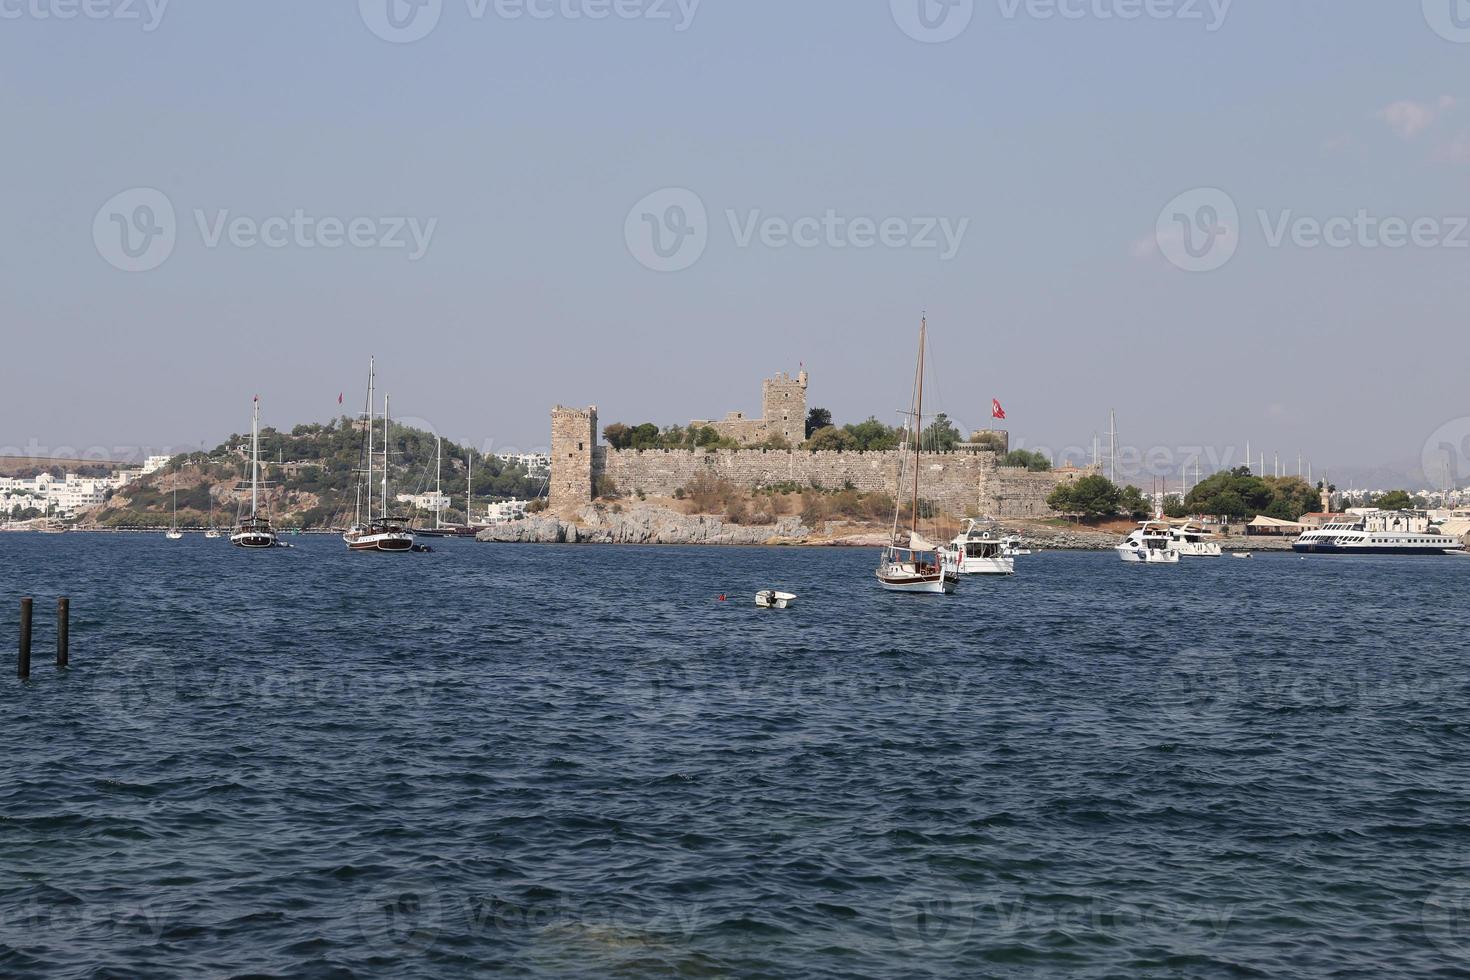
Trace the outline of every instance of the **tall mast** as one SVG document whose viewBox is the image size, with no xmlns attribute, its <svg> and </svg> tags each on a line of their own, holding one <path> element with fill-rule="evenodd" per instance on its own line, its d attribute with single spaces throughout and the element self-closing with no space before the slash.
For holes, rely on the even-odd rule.
<svg viewBox="0 0 1470 980">
<path fill-rule="evenodd" d="M 927 315 L 921 321 L 921 326 L 918 361 L 916 395 L 915 426 L 916 437 L 915 442 L 913 494 L 911 512 L 911 533 L 917 536 L 918 526 L 919 476 L 922 440 L 922 417 L 923 383 L 927 322 Z"/>
<path fill-rule="evenodd" d="M 366 512 L 370 522 L 373 514 L 372 494 L 373 484 L 373 469 L 372 465 L 374 452 L 373 435 L 373 408 L 375 369 L 375 360 L 370 355 L 370 369 L 365 420 L 367 431 L 367 459 L 366 488 L 367 495 Z"/>
<path fill-rule="evenodd" d="M 466 496 L 466 510 L 465 519 L 466 526 L 473 525 L 472 514 L 472 495 L 473 455 L 473 446 L 467 448 L 467 464 L 468 468 Z"/>
<path fill-rule="evenodd" d="M 442 485 L 441 481 L 442 471 L 442 437 L 436 437 L 436 484 L 435 507 L 435 525 L 436 529 L 442 526 L 442 518 L 443 508 L 440 502 L 442 498 Z"/>
<path fill-rule="evenodd" d="M 259 452 L 258 434 L 259 400 L 258 394 L 253 401 L 252 438 L 252 475 L 251 518 L 253 519 L 257 516 L 258 500 Z"/>
<path fill-rule="evenodd" d="M 384 401 L 383 455 L 382 500 L 382 516 L 385 520 L 389 515 L 388 497 L 389 493 L 389 451 L 390 403 L 389 396 L 385 394 Z"/>
<path fill-rule="evenodd" d="M 1114 409 L 1110 413 L 1110 459 L 1109 478 L 1110 482 L 1116 483 L 1116 456 L 1117 446 L 1116 413 Z"/>
</svg>

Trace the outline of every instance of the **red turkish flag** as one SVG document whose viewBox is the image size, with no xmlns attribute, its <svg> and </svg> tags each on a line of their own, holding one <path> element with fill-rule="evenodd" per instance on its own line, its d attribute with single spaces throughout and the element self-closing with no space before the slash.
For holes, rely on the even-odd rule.
<svg viewBox="0 0 1470 980">
<path fill-rule="evenodd" d="M 1004 409 L 998 399 L 992 398 L 992 418 L 998 420 L 1005 420 L 1007 417 Z"/>
</svg>

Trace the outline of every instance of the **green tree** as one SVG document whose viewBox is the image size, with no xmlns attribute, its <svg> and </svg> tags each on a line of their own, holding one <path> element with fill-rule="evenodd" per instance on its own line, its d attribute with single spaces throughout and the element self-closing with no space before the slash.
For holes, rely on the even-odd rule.
<svg viewBox="0 0 1470 980">
<path fill-rule="evenodd" d="M 1046 472 L 1052 469 L 1051 461 L 1042 453 L 1019 449 L 1010 452 L 1001 459 L 1001 466 L 1023 467 L 1032 472 Z"/>
<path fill-rule="evenodd" d="M 1061 513 L 1074 514 L 1089 519 L 1115 516 L 1119 511 L 1124 492 L 1102 475 L 1088 475 L 1070 484 L 1060 485 L 1049 497 L 1047 503 L 1052 509 Z"/>
<path fill-rule="evenodd" d="M 857 449 L 857 441 L 849 432 L 832 426 L 828 426 L 813 433 L 812 437 L 806 442 L 806 448 L 812 451 L 851 451 Z"/>
<path fill-rule="evenodd" d="M 1372 500 L 1372 506 L 1384 511 L 1401 511 L 1410 509 L 1414 506 L 1413 499 L 1406 490 L 1394 490 L 1381 495 Z"/>
<path fill-rule="evenodd" d="M 1184 518 L 1189 516 L 1189 512 L 1180 496 L 1176 495 L 1167 495 L 1164 501 L 1164 513 L 1166 517 L 1174 519 Z"/>
<path fill-rule="evenodd" d="M 652 423 L 643 423 L 633 429 L 631 439 L 631 448 L 641 450 L 661 448 L 661 433 L 657 426 Z"/>
<path fill-rule="evenodd" d="M 945 413 L 939 413 L 934 420 L 923 432 L 921 442 L 923 448 L 930 451 L 943 452 L 952 451 L 957 444 L 961 442 L 963 438 L 960 432 L 953 424 Z"/>
<path fill-rule="evenodd" d="M 1125 514 L 1141 520 L 1150 516 L 1150 505 L 1138 487 L 1130 485 L 1122 490 L 1119 501 L 1119 510 Z"/>
<path fill-rule="evenodd" d="M 632 443 L 632 430 L 626 425 L 622 423 L 611 423 L 603 429 L 603 437 L 610 447 L 617 449 L 628 449 Z"/>
<path fill-rule="evenodd" d="M 862 422 L 845 426 L 845 431 L 853 437 L 857 449 L 864 452 L 874 452 L 885 451 L 897 448 L 900 441 L 900 433 L 895 429 L 879 421 L 873 416 Z"/>
<path fill-rule="evenodd" d="M 808 413 L 805 425 L 805 438 L 810 439 L 815 432 L 821 429 L 831 427 L 833 423 L 833 417 L 829 410 L 822 408 L 811 408 Z"/>
</svg>

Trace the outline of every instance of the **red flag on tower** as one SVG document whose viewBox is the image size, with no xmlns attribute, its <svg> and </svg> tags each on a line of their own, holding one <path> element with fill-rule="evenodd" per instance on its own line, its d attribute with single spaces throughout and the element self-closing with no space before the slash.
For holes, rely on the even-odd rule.
<svg viewBox="0 0 1470 980">
<path fill-rule="evenodd" d="M 999 400 L 992 398 L 992 418 L 998 420 L 1005 420 L 1007 416 Z"/>
<path fill-rule="evenodd" d="M 340 406 L 343 403 L 344 393 L 339 393 L 339 397 L 338 401 Z"/>
</svg>

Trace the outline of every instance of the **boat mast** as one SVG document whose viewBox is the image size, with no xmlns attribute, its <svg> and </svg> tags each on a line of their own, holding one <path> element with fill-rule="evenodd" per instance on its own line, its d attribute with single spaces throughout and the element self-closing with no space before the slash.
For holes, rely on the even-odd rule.
<svg viewBox="0 0 1470 980">
<path fill-rule="evenodd" d="M 435 507 L 435 528 L 439 529 L 442 525 L 442 517 L 443 509 L 440 502 L 442 498 L 442 486 L 441 482 L 442 472 L 442 437 L 436 437 L 436 484 Z"/>
<path fill-rule="evenodd" d="M 924 365 L 927 327 L 927 315 L 921 321 L 917 376 L 915 416 L 915 440 L 913 494 L 911 512 L 911 535 L 918 535 L 918 516 L 920 456 L 922 445 L 922 410 Z"/>
<path fill-rule="evenodd" d="M 473 524 L 472 517 L 472 485 L 473 463 L 473 448 L 471 446 L 467 448 L 467 464 L 468 468 L 466 498 L 466 518 L 465 523 L 468 527 Z"/>
<path fill-rule="evenodd" d="M 251 517 L 253 521 L 256 517 L 258 506 L 259 445 L 258 440 L 259 395 L 254 398 L 253 408 L 252 431 L 252 502 Z"/>
<path fill-rule="evenodd" d="M 383 450 L 382 504 L 382 517 L 386 520 L 389 515 L 388 495 L 389 491 L 389 480 L 388 476 L 389 458 L 390 398 L 385 394 L 384 401 L 385 406 L 384 413 Z"/>
<path fill-rule="evenodd" d="M 373 470 L 372 465 L 374 452 L 373 437 L 373 405 L 375 370 L 375 361 L 370 355 L 370 371 L 366 410 L 365 414 L 367 433 L 367 466 L 366 479 L 367 505 L 366 512 L 370 522 L 373 512 L 372 498 L 373 480 Z M 362 517 L 359 513 L 359 524 Z"/>
</svg>

